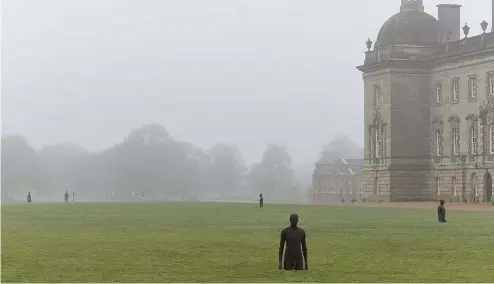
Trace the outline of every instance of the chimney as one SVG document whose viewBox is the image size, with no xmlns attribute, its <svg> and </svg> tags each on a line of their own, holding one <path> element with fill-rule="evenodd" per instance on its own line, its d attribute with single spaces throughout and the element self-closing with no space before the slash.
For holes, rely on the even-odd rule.
<svg viewBox="0 0 494 284">
<path fill-rule="evenodd" d="M 438 19 L 439 23 L 438 32 L 442 43 L 457 41 L 461 39 L 461 26 L 460 11 L 461 5 L 453 4 L 437 4 L 438 10 Z"/>
</svg>

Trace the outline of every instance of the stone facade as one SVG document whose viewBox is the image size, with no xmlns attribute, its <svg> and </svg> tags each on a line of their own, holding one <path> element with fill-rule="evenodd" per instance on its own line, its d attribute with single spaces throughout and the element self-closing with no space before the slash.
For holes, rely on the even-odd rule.
<svg viewBox="0 0 494 284">
<path fill-rule="evenodd" d="M 362 190 L 369 199 L 395 201 L 422 201 L 443 199 L 451 201 L 478 202 L 490 202 L 493 198 L 491 176 L 494 172 L 494 32 L 487 33 L 487 22 L 482 23 L 483 34 L 472 37 L 468 36 L 469 29 L 467 25 L 463 26 L 464 38 L 457 40 L 460 27 L 453 26 L 459 22 L 459 5 L 439 5 L 439 21 L 424 12 L 422 0 L 402 0 L 401 10 L 384 24 L 372 49 L 372 42 L 368 39 L 364 65 L 357 67 L 363 74 L 364 88 L 365 130 L 365 161 L 362 171 Z M 437 39 L 432 36 L 429 30 L 436 30 Z"/>
<path fill-rule="evenodd" d="M 363 160 L 359 159 L 348 159 L 340 158 L 334 161 L 322 160 L 315 164 L 315 169 L 313 174 L 312 201 L 315 204 L 323 204 L 339 202 L 349 202 L 362 200 L 365 196 L 363 195 L 362 170 Z"/>
</svg>

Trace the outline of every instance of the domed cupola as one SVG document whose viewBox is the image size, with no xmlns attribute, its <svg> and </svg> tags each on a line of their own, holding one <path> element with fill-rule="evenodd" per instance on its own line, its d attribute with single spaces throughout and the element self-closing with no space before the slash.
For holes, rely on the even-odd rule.
<svg viewBox="0 0 494 284">
<path fill-rule="evenodd" d="M 401 7 L 400 12 L 394 15 L 386 21 L 379 32 L 375 45 L 377 47 L 381 47 L 393 45 L 405 45 L 428 46 L 434 46 L 439 44 L 440 40 L 438 32 L 438 28 L 439 22 L 432 16 L 424 12 L 423 0 L 401 0 Z"/>
</svg>

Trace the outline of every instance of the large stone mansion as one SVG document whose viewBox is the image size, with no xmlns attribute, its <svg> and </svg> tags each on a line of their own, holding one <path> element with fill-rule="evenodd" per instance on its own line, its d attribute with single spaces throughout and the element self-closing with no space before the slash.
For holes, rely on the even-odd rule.
<svg viewBox="0 0 494 284">
<path fill-rule="evenodd" d="M 478 19 L 484 33 L 470 37 L 468 25 L 460 22 L 460 5 L 443 4 L 438 6 L 438 19 L 424 12 L 423 0 L 401 0 L 401 10 L 385 22 L 374 44 L 369 38 L 364 64 L 357 67 L 363 74 L 365 110 L 365 160 L 362 170 L 363 181 L 361 190 L 368 200 L 399 201 L 420 201 L 444 199 L 451 201 L 480 202 L 492 200 L 492 176 L 494 168 L 494 30 L 487 32 L 488 22 Z"/>
</svg>

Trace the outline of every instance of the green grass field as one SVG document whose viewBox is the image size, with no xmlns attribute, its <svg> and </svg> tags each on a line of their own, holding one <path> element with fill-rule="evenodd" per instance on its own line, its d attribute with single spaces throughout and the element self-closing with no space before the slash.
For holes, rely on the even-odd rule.
<svg viewBox="0 0 494 284">
<path fill-rule="evenodd" d="M 262 210 L 254 204 L 232 204 L 208 203 L 186 204 L 177 203 L 105 204 L 76 203 L 72 204 L 33 204 L 2 206 L 2 282 L 494 282 L 494 213 L 448 212 L 448 224 L 438 224 L 434 211 L 381 208 L 284 205 L 268 205 Z M 292 211 L 300 214 L 300 226 L 308 232 L 310 271 L 286 272 L 277 270 L 277 254 L 280 230 L 288 224 L 288 216 Z"/>
</svg>

